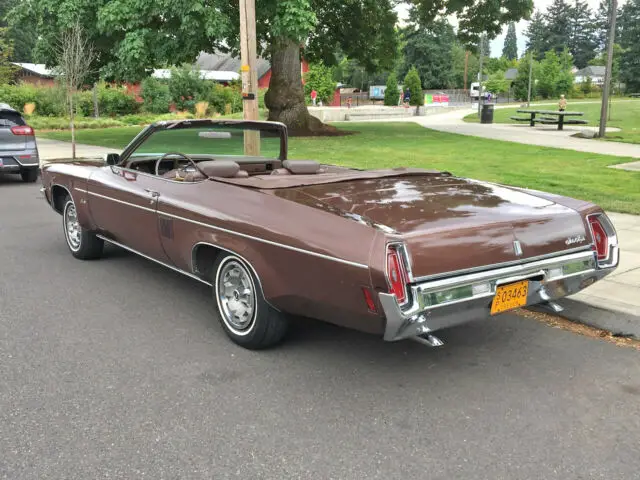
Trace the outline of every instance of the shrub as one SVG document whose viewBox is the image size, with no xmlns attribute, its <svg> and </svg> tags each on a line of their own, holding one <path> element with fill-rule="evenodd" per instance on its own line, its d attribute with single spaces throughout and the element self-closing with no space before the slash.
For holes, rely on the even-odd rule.
<svg viewBox="0 0 640 480">
<path fill-rule="evenodd" d="M 226 87 L 219 84 L 214 84 L 205 95 L 202 95 L 202 100 L 207 101 L 212 111 L 221 114 L 226 114 L 226 105 L 230 105 L 231 113 L 242 111 L 242 97 L 239 89 L 231 86 Z"/>
<path fill-rule="evenodd" d="M 139 103 L 135 100 L 134 96 L 128 93 L 125 87 L 112 86 L 101 83 L 98 87 L 98 95 L 99 111 L 100 115 L 117 116 L 137 113 L 140 107 Z"/>
<path fill-rule="evenodd" d="M 305 99 L 307 103 L 311 103 L 310 93 L 315 89 L 317 93 L 317 100 L 326 104 L 330 103 L 333 98 L 336 87 L 336 83 L 333 77 L 333 69 L 322 64 L 311 64 L 308 71 L 304 74 L 305 86 L 304 84 Z"/>
<path fill-rule="evenodd" d="M 196 101 L 205 100 L 208 94 L 208 86 L 206 81 L 202 79 L 200 71 L 188 66 L 171 69 L 171 77 L 168 83 L 168 87 L 171 99 L 179 110 L 187 110 L 194 113 Z"/>
<path fill-rule="evenodd" d="M 168 113 L 171 101 L 171 97 L 168 84 L 167 83 L 151 77 L 149 77 L 142 81 L 141 88 L 141 96 L 143 99 L 143 107 L 145 111 L 152 113 Z"/>
<path fill-rule="evenodd" d="M 384 105 L 389 106 L 394 106 L 398 105 L 398 101 L 400 93 L 398 89 L 398 81 L 395 72 L 392 72 L 389 76 L 386 83 L 386 87 L 384 97 Z"/>
<path fill-rule="evenodd" d="M 422 90 L 421 81 L 417 70 L 415 67 L 411 67 L 411 68 L 406 75 L 404 81 L 404 85 L 405 89 L 409 89 L 411 97 L 410 98 L 410 105 L 415 106 L 419 106 L 424 105 L 424 98 Z"/>
</svg>

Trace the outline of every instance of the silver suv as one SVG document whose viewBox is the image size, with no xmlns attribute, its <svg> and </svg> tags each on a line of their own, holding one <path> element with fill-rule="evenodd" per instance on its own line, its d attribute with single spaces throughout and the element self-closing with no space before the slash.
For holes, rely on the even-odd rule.
<svg viewBox="0 0 640 480">
<path fill-rule="evenodd" d="M 13 173 L 20 174 L 24 182 L 34 182 L 37 180 L 39 171 L 39 158 L 36 141 L 32 127 L 28 126 L 20 113 L 4 103 L 0 103 L 0 174 L 5 173 Z"/>
</svg>

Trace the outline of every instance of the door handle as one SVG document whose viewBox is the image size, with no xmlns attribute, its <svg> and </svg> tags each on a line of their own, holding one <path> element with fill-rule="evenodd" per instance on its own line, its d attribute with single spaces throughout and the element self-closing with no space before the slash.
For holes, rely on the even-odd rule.
<svg viewBox="0 0 640 480">
<path fill-rule="evenodd" d="M 144 190 L 149 193 L 150 193 L 152 197 L 157 197 L 159 196 L 159 192 L 146 188 Z"/>
</svg>

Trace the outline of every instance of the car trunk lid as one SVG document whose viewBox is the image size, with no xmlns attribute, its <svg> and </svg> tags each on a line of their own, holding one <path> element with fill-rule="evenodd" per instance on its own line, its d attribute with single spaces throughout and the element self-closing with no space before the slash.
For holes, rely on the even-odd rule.
<svg viewBox="0 0 640 480">
<path fill-rule="evenodd" d="M 559 204 L 519 191 L 498 185 L 445 175 L 426 175 L 397 178 L 390 177 L 301 187 L 296 190 L 315 200 L 309 204 L 320 208 L 318 201 L 335 212 L 375 226 L 405 241 L 409 251 L 413 276 L 420 277 L 514 261 L 523 261 L 588 245 L 584 223 L 577 212 Z"/>
</svg>

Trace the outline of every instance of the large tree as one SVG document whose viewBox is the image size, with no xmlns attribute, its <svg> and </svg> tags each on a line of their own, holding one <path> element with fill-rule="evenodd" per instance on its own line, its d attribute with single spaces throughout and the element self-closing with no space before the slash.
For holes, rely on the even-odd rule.
<svg viewBox="0 0 640 480">
<path fill-rule="evenodd" d="M 572 11 L 571 6 L 564 0 L 554 0 L 547 10 L 545 15 L 546 27 L 546 44 L 544 50 L 553 50 L 557 53 L 560 53 L 568 43 L 572 35 L 572 23 L 571 19 Z"/>
<path fill-rule="evenodd" d="M 0 28 L 7 28 L 5 35 L 7 42 L 11 43 L 12 47 L 12 52 L 9 60 L 19 62 L 31 62 L 32 58 L 32 52 L 37 38 L 35 26 L 34 22 L 30 19 L 19 24 L 8 27 L 8 16 L 10 11 L 15 4 L 15 0 L 0 0 Z"/>
<path fill-rule="evenodd" d="M 453 45 L 455 41 L 455 33 L 453 27 L 445 20 L 434 21 L 429 27 L 422 27 L 418 25 L 411 25 L 402 31 L 403 41 L 404 64 L 400 67 L 400 76 L 404 77 L 412 66 L 416 67 L 424 89 L 429 89 L 443 88 L 441 89 L 453 88 L 454 84 L 453 71 L 451 59 Z"/>
<path fill-rule="evenodd" d="M 620 45 L 622 48 L 622 52 L 620 60 L 620 78 L 626 85 L 627 92 L 640 92 L 640 0 L 629 0 L 622 8 L 620 35 Z"/>
<path fill-rule="evenodd" d="M 508 28 L 507 33 L 505 37 L 503 49 L 502 56 L 510 60 L 514 60 L 517 59 L 518 53 L 517 40 L 515 24 L 514 22 L 510 22 Z"/>
<path fill-rule="evenodd" d="M 548 28 L 545 17 L 541 11 L 537 10 L 532 16 L 526 31 L 525 34 L 527 38 L 526 48 L 527 52 L 532 51 L 538 60 L 540 60 L 544 57 L 544 53 L 547 49 L 548 41 Z"/>
<path fill-rule="evenodd" d="M 15 7 L 21 17 L 34 16 L 40 37 L 36 49 L 42 60 L 52 62 L 52 41 L 59 32 L 77 20 L 86 28 L 90 40 L 96 48 L 102 75 L 107 78 L 132 80 L 144 77 L 150 69 L 163 65 L 194 61 L 200 51 L 211 51 L 217 48 L 237 51 L 239 32 L 239 5 L 238 1 L 220 0 L 23 0 Z M 321 123 L 311 117 L 306 109 L 301 81 L 300 61 L 301 51 L 306 59 L 334 63 L 337 50 L 359 62 L 369 71 L 385 70 L 393 64 L 396 52 L 395 26 L 397 19 L 394 0 L 256 0 L 256 7 L 258 44 L 262 54 L 270 58 L 272 69 L 270 89 L 265 99 L 270 119 L 284 121 L 293 132 L 306 133 L 324 129 Z M 505 23 L 526 18 L 532 10 L 532 0 L 498 0 L 479 4 L 472 0 L 411 0 L 411 7 L 424 25 L 440 15 L 452 15 L 458 17 L 458 35 L 468 44 L 476 42 L 480 33 L 486 32 L 490 39 L 498 34 Z"/>
<path fill-rule="evenodd" d="M 595 21 L 586 1 L 576 0 L 570 10 L 570 36 L 568 40 L 567 45 L 573 57 L 576 67 L 580 69 L 586 67 L 589 61 L 596 56 L 597 39 L 595 30 L 596 26 Z"/>
</svg>

